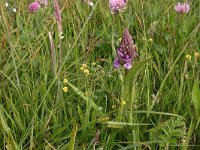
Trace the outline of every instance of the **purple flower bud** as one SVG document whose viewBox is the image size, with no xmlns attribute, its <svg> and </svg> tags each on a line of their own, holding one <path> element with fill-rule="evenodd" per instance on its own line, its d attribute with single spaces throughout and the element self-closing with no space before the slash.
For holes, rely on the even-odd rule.
<svg viewBox="0 0 200 150">
<path fill-rule="evenodd" d="M 41 6 L 36 0 L 35 2 L 30 4 L 29 7 L 29 11 L 32 13 L 36 12 Z"/>
<path fill-rule="evenodd" d="M 124 53 L 120 51 L 118 51 L 117 54 L 121 57 L 125 56 L 124 55 Z"/>
<path fill-rule="evenodd" d="M 125 59 L 129 59 L 130 58 L 129 55 L 125 55 Z"/>
<path fill-rule="evenodd" d="M 188 13 L 190 9 L 190 8 L 189 4 L 185 2 L 181 4 L 180 1 L 175 7 L 175 9 L 178 13 L 183 14 L 184 13 Z"/>
<path fill-rule="evenodd" d="M 111 13 L 115 14 L 116 13 L 120 11 L 122 11 L 126 8 L 127 0 L 109 0 L 109 7 L 111 11 Z"/>
<path fill-rule="evenodd" d="M 118 58 L 115 59 L 113 64 L 115 68 L 119 68 L 120 66 L 120 62 Z"/>
</svg>

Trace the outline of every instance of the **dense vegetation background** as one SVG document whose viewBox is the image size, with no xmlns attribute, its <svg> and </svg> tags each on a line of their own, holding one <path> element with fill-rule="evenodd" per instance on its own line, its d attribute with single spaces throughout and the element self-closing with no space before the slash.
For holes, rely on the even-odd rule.
<svg viewBox="0 0 200 150">
<path fill-rule="evenodd" d="M 199 29 L 200 25 L 200 0 L 188 1 L 191 9 L 187 14 L 178 14 L 174 8 L 178 1 L 172 0 L 159 1 L 145 0 L 129 0 L 125 11 L 117 14 L 110 13 L 108 0 L 95 0 L 93 8 L 79 0 L 60 0 L 59 4 L 61 9 L 63 36 L 61 40 L 54 16 L 53 1 L 49 1 L 49 5 L 32 14 L 28 10 L 28 5 L 33 1 L 20 0 L 0 1 L 0 95 L 0 148 L 5 149 L 38 149 L 57 149 L 61 150 L 70 149 L 119 149 L 124 150 L 135 149 L 200 149 L 200 133 L 199 129 L 200 117 L 199 63 L 200 39 Z M 113 68 L 113 61 L 123 33 L 127 27 L 136 45 L 141 61 L 151 58 L 139 71 L 134 87 L 134 104 L 129 103 L 124 99 L 120 99 L 123 92 L 123 80 L 124 72 L 123 68 L 117 70 Z M 128 121 L 129 108 L 131 104 L 133 118 L 132 123 Z M 60 50 L 62 53 L 60 58 Z"/>
</svg>

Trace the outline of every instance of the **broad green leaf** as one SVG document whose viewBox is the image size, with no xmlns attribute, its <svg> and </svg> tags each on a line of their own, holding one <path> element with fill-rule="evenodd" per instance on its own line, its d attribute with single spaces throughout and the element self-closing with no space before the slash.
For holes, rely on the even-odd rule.
<svg viewBox="0 0 200 150">
<path fill-rule="evenodd" d="M 192 100 L 196 111 L 197 117 L 200 117 L 200 91 L 198 81 L 195 81 L 193 86 L 192 93 Z"/>
<path fill-rule="evenodd" d="M 125 78 L 125 92 L 130 92 L 135 81 L 136 81 L 138 73 L 139 73 L 139 70 L 152 58 L 147 59 L 147 60 L 136 63 L 135 63 L 131 69 L 131 70 L 128 71 L 128 73 Z"/>
</svg>

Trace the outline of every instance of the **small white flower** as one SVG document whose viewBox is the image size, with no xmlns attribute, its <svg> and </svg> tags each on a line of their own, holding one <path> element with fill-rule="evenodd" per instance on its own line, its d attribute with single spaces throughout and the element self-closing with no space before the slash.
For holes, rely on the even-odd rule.
<svg viewBox="0 0 200 150">
<path fill-rule="evenodd" d="M 89 2 L 89 6 L 93 7 L 94 5 L 94 3 L 93 2 Z"/>
<path fill-rule="evenodd" d="M 17 9 L 16 11 L 16 8 L 13 8 L 13 12 L 16 13 Z"/>
<path fill-rule="evenodd" d="M 7 1 L 5 4 L 5 7 L 8 7 L 9 5 Z"/>
</svg>

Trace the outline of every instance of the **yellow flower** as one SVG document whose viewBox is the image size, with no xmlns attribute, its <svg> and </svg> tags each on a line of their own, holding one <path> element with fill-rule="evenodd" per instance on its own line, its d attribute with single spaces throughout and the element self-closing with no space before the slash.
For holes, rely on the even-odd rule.
<svg viewBox="0 0 200 150">
<path fill-rule="evenodd" d="M 84 69 L 84 72 L 87 77 L 90 73 L 88 69 Z"/>
<path fill-rule="evenodd" d="M 68 91 L 68 87 L 63 87 L 63 90 L 66 94 Z"/>
<path fill-rule="evenodd" d="M 195 52 L 194 55 L 196 59 L 198 58 L 200 54 L 198 53 L 200 52 Z"/>
<path fill-rule="evenodd" d="M 68 81 L 69 80 L 65 79 L 64 78 L 63 83 L 68 83 Z"/>
<path fill-rule="evenodd" d="M 87 65 L 86 64 L 82 64 L 82 67 L 87 68 Z"/>
<path fill-rule="evenodd" d="M 82 64 L 82 67 L 80 68 L 82 71 L 87 68 L 87 65 L 86 64 Z"/>
<path fill-rule="evenodd" d="M 191 60 L 191 55 L 186 55 L 186 57 L 184 57 L 188 60 Z"/>
<path fill-rule="evenodd" d="M 126 105 L 126 101 L 122 100 L 121 99 L 121 104 L 122 106 Z"/>
<path fill-rule="evenodd" d="M 153 39 L 151 38 L 147 40 L 150 42 L 153 42 Z"/>
<path fill-rule="evenodd" d="M 83 71 L 84 69 L 84 67 L 82 67 L 79 69 Z"/>
</svg>

